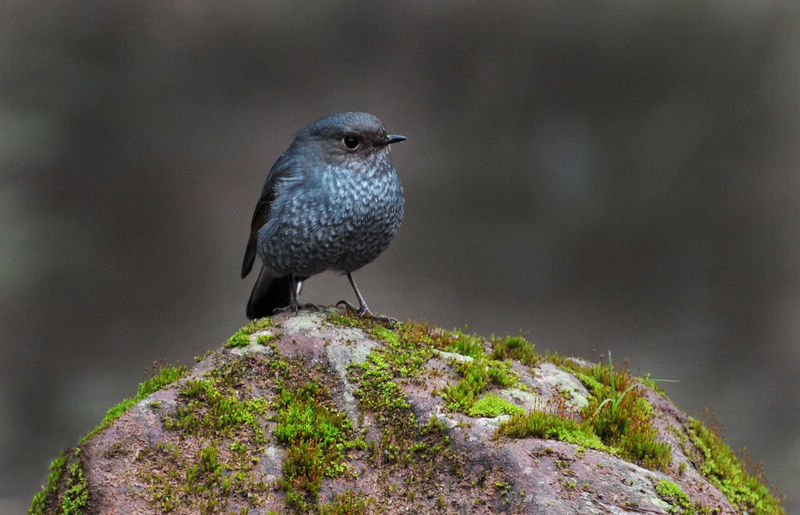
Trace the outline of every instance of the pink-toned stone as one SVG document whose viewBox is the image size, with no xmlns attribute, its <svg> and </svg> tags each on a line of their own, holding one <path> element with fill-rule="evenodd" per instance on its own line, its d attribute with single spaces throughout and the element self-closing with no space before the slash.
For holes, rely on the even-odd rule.
<svg viewBox="0 0 800 515">
<path fill-rule="evenodd" d="M 451 444 L 463 466 L 459 477 L 444 470 L 432 471 L 430 486 L 410 499 L 407 491 L 400 496 L 407 472 L 396 464 L 386 468 L 355 453 L 347 464 L 354 473 L 323 481 L 318 501 L 323 502 L 348 489 L 372 498 L 371 511 L 390 513 L 426 511 L 431 512 L 487 513 L 506 512 L 531 513 L 669 513 L 670 506 L 656 494 L 656 483 L 663 478 L 678 484 L 691 500 L 716 509 L 721 513 L 736 513 L 724 496 L 695 470 L 691 456 L 685 456 L 680 436 L 687 434 L 687 417 L 664 397 L 641 386 L 653 409 L 660 439 L 672 445 L 673 461 L 666 473 L 649 470 L 606 453 L 558 441 L 534 439 L 498 439 L 493 435 L 504 416 L 485 420 L 447 411 L 444 399 L 435 393 L 458 379 L 445 355 L 434 356 L 426 365 L 431 374 L 399 384 L 408 397 L 414 415 L 423 426 L 433 415 L 446 423 Z M 273 349 L 253 346 L 241 349 L 220 348 L 195 366 L 189 376 L 139 402 L 107 428 L 81 446 L 80 458 L 89 488 L 89 510 L 98 513 L 158 513 L 141 468 L 158 465 L 148 457 L 159 446 L 177 445 L 183 453 L 199 450 L 209 442 L 164 428 L 164 416 L 175 412 L 182 401 L 177 394 L 181 384 L 233 360 L 243 360 L 247 352 L 269 359 Z M 345 413 L 358 428 L 365 427 L 367 438 L 379 439 L 381 432 L 370 413 L 361 413 L 347 369 L 349 362 L 362 362 L 373 348 L 382 344 L 367 337 L 361 330 L 329 326 L 320 315 L 302 314 L 296 317 L 278 316 L 269 332 L 279 336 L 272 342 L 283 359 L 300 361 L 309 368 L 321 367 L 335 396 L 337 409 Z M 513 368 L 520 376 L 520 383 L 527 385 L 528 398 L 510 393 L 503 398 L 517 400 L 527 410 L 524 399 L 552 400 L 568 383 L 577 390 L 583 388 L 578 381 L 572 382 L 548 362 L 534 369 L 515 363 Z M 262 481 L 273 486 L 280 479 L 286 451 L 271 441 L 262 446 L 255 472 Z M 249 507 L 250 513 L 285 512 L 284 492 L 277 487 L 264 494 L 257 506 L 249 505 L 241 494 L 228 499 L 224 512 L 234 512 Z M 267 417 L 262 421 L 269 441 L 276 423 Z"/>
</svg>

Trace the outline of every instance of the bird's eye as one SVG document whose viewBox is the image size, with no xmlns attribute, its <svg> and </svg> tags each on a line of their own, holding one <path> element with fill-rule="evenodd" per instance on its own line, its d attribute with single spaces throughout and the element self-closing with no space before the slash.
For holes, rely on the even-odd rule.
<svg viewBox="0 0 800 515">
<path fill-rule="evenodd" d="M 350 136 L 348 136 L 343 138 L 342 142 L 346 148 L 352 150 L 356 149 L 359 145 L 359 141 L 356 137 Z"/>
</svg>

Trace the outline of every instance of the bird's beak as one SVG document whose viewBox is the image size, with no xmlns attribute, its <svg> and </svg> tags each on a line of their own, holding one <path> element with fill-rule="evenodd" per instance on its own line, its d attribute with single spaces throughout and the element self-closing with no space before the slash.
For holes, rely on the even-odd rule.
<svg viewBox="0 0 800 515">
<path fill-rule="evenodd" d="M 383 143 L 387 145 L 390 144 L 404 141 L 407 139 L 405 136 L 399 135 L 387 135 Z"/>
</svg>

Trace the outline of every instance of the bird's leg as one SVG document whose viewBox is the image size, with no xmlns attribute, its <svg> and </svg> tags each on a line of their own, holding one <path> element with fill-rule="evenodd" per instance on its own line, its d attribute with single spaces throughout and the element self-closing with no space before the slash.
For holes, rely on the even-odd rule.
<svg viewBox="0 0 800 515">
<path fill-rule="evenodd" d="M 347 272 L 347 276 L 350 283 L 358 300 L 359 304 L 359 308 L 356 312 L 361 316 L 371 316 L 372 314 L 364 298 L 360 292 L 350 272 Z M 345 302 L 349 307 L 355 311 L 354 307 Z"/>
<path fill-rule="evenodd" d="M 300 307 L 297 302 L 297 298 L 302 288 L 302 281 L 299 281 L 293 274 L 289 276 L 289 304 L 285 306 L 279 307 L 274 309 L 273 314 L 288 312 L 292 312 L 296 315 Z"/>
<path fill-rule="evenodd" d="M 348 271 L 347 276 L 359 302 L 359 308 L 357 309 L 347 301 L 343 300 L 337 302 L 336 306 L 343 305 L 345 308 L 350 310 L 362 317 L 368 317 L 385 322 L 391 325 L 398 321 L 389 317 L 373 314 L 367 304 L 363 296 L 360 292 L 351 274 Z"/>
<path fill-rule="evenodd" d="M 289 309 L 294 311 L 295 315 L 298 313 L 299 305 L 298 307 L 297 296 L 300 292 L 302 288 L 302 282 L 297 280 L 293 274 L 290 277 L 290 300 Z"/>
</svg>

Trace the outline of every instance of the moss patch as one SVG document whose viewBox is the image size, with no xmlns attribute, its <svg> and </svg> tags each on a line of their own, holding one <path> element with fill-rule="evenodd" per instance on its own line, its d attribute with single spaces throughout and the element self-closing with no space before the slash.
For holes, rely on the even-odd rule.
<svg viewBox="0 0 800 515">
<path fill-rule="evenodd" d="M 201 512 L 259 509 L 276 491 L 283 491 L 287 509 L 298 512 L 315 511 L 321 480 L 347 473 L 351 450 L 365 446 L 363 439 L 356 435 L 348 418 L 334 409 L 325 370 L 301 361 L 286 361 L 273 343 L 265 342 L 272 346 L 272 353 L 250 355 L 223 363 L 200 378 L 186 381 L 179 389 L 179 404 L 175 411 L 163 417 L 164 428 L 176 435 L 171 442 L 148 449 L 139 456 L 139 476 L 148 486 L 147 499 L 158 512 L 185 509 Z M 273 444 L 283 448 L 285 453 L 280 480 L 267 483 L 257 465 Z M 263 328 L 263 320 L 260 325 L 251 324 L 240 331 L 240 335 Z M 361 502 L 353 497 L 351 504 L 356 507 Z"/>
<path fill-rule="evenodd" d="M 72 452 L 63 451 L 50 463 L 48 479 L 46 486 L 34 496 L 29 512 L 31 514 L 39 515 L 55 511 L 55 506 L 56 498 L 69 462 L 73 456 Z"/>
<path fill-rule="evenodd" d="M 198 379 L 187 381 L 180 390 L 180 396 L 189 401 L 185 404 L 179 407 L 174 417 L 168 417 L 164 420 L 165 428 L 178 429 L 194 435 L 212 435 L 231 436 L 233 432 L 245 425 L 252 430 L 256 441 L 261 443 L 265 441 L 264 429 L 258 418 L 266 413 L 268 402 L 261 397 L 242 401 L 231 386 L 220 388 L 219 383 L 212 380 Z M 229 373 L 234 369 L 224 366 L 223 373 Z"/>
<path fill-rule="evenodd" d="M 51 499 L 57 495 L 60 482 L 63 475 L 66 469 L 67 457 L 66 451 L 62 451 L 57 458 L 52 461 L 49 466 L 49 471 L 48 480 L 46 486 L 34 496 L 31 506 L 28 513 L 37 515 L 46 513 L 46 508 L 48 503 L 48 499 Z"/>
<path fill-rule="evenodd" d="M 35 495 L 29 512 L 35 514 L 57 512 L 64 513 L 82 513 L 86 508 L 88 501 L 88 485 L 79 461 L 80 447 L 77 447 L 70 452 L 63 452 L 51 463 L 47 486 Z M 163 388 L 186 375 L 189 371 L 185 366 L 159 367 L 154 363 L 152 376 L 141 383 L 134 397 L 127 398 L 109 409 L 103 418 L 100 424 L 80 440 L 81 445 L 107 427 L 137 403 L 149 395 Z M 64 492 L 60 506 L 56 509 L 51 500 L 60 490 Z"/>
<path fill-rule="evenodd" d="M 331 408 L 320 400 L 330 400 L 330 395 L 325 388 L 314 382 L 307 382 L 295 390 L 282 387 L 274 406 L 279 410 L 278 422 L 274 432 L 275 441 L 287 448 L 287 454 L 283 469 L 282 485 L 286 492 L 286 500 L 288 507 L 299 511 L 309 511 L 316 502 L 322 477 L 337 477 L 346 471 L 344 460 L 345 454 L 348 450 L 358 446 L 365 447 L 363 439 L 354 439 L 351 423 L 345 415 Z"/>
<path fill-rule="evenodd" d="M 500 407 L 499 399 L 494 394 L 487 398 L 481 395 L 491 387 L 498 388 L 509 388 L 517 384 L 518 378 L 507 362 L 489 358 L 486 354 L 483 340 L 475 336 L 468 336 L 459 332 L 453 332 L 450 338 L 451 342 L 445 346 L 445 350 L 452 351 L 473 358 L 464 362 L 456 362 L 452 364 L 462 378 L 458 383 L 444 388 L 440 394 L 448 401 L 448 409 L 461 412 L 473 416 L 487 416 L 482 414 L 491 404 L 495 410 Z M 508 406 L 515 406 L 509 402 L 505 401 L 503 413 L 517 412 Z M 477 410 L 473 408 L 480 399 L 485 399 Z"/>
<path fill-rule="evenodd" d="M 710 430 L 698 419 L 689 418 L 690 438 L 701 454 L 700 458 L 699 469 L 704 476 L 721 491 L 736 508 L 742 512 L 763 513 L 782 513 L 781 501 L 770 493 L 768 488 L 761 481 L 765 481 L 763 475 L 759 474 L 752 476 L 748 473 L 744 464 L 736 456 L 728 446 L 724 444 L 717 434 Z"/>
<path fill-rule="evenodd" d="M 532 436 L 557 439 L 612 453 L 653 469 L 666 470 L 672 457 L 670 445 L 657 440 L 657 431 L 652 424 L 652 408 L 639 391 L 640 380 L 632 377 L 626 367 L 615 369 L 613 363 L 585 367 L 557 355 L 548 353 L 548 359 L 580 379 L 590 391 L 589 402 L 576 421 L 555 405 L 554 412 L 534 411 L 526 415 L 506 405 L 501 408 L 492 389 L 512 387 L 519 381 L 506 360 L 513 359 L 533 367 L 543 359 L 535 350 L 535 346 L 520 336 L 492 339 L 488 354 L 486 342 L 478 336 L 456 331 L 429 331 L 426 326 L 425 337 L 417 338 L 417 344 L 469 356 L 472 360 L 451 363 L 461 377 L 457 383 L 444 387 L 440 393 L 446 400 L 448 409 L 474 416 L 488 416 L 503 411 L 514 416 L 498 429 L 497 435 L 520 437 Z M 386 356 L 369 356 L 367 380 L 374 376 L 388 402 L 397 402 L 399 393 L 388 372 L 391 367 Z M 395 349 L 402 347 L 404 336 L 414 324 L 403 324 L 395 331 L 382 327 L 376 329 L 367 322 L 342 316 L 338 321 L 344 325 L 359 327 L 366 330 Z M 419 369 L 417 362 L 410 369 Z M 473 407 L 480 401 L 478 408 Z"/>
<path fill-rule="evenodd" d="M 546 439 L 553 439 L 575 444 L 585 447 L 617 454 L 615 450 L 605 445 L 595 433 L 589 424 L 579 424 L 574 420 L 551 413 L 535 410 L 527 414 L 513 415 L 510 419 L 499 426 L 496 432 L 497 436 L 504 436 L 514 438 L 525 438 L 530 437 Z"/>
<path fill-rule="evenodd" d="M 474 335 L 469 335 L 460 331 L 454 330 L 449 335 L 450 342 L 446 345 L 445 350 L 474 358 L 477 358 L 485 354 L 484 342 L 481 337 Z"/>
<path fill-rule="evenodd" d="M 320 515 L 327 515 L 364 514 L 371 513 L 375 511 L 376 500 L 362 493 L 351 490 L 348 490 L 335 496 L 330 502 L 319 505 L 316 512 Z"/>
<path fill-rule="evenodd" d="M 689 498 L 677 484 L 667 480 L 661 479 L 656 485 L 656 491 L 661 498 L 672 505 L 672 512 L 689 513 L 695 513 Z"/>
<path fill-rule="evenodd" d="M 262 318 L 254 320 L 243 327 L 229 338 L 226 343 L 225 346 L 229 348 L 236 347 L 244 347 L 250 345 L 250 336 L 255 332 L 268 329 L 271 325 L 272 322 L 270 318 Z"/>
<path fill-rule="evenodd" d="M 165 387 L 175 381 L 187 375 L 188 370 L 185 366 L 165 367 L 161 367 L 157 373 L 155 364 L 153 376 L 140 384 L 137 393 L 135 397 L 127 398 L 109 409 L 98 426 L 81 439 L 80 443 L 82 444 L 107 427 L 115 420 L 125 413 L 134 405 L 149 395 Z"/>
<path fill-rule="evenodd" d="M 69 467 L 69 474 L 66 484 L 66 490 L 61 505 L 62 513 L 65 515 L 79 514 L 84 512 L 87 507 L 89 494 L 88 491 L 88 484 L 83 472 L 82 466 L 79 457 L 80 449 L 76 448 L 73 454 L 75 461 Z"/>
<path fill-rule="evenodd" d="M 263 503 L 270 488 L 254 470 L 268 440 L 263 424 L 270 405 L 265 398 L 241 387 L 246 380 L 251 380 L 252 369 L 259 361 L 247 359 L 241 361 L 231 361 L 197 379 L 187 380 L 178 390 L 179 405 L 173 413 L 165 414 L 162 420 L 165 429 L 176 436 L 141 451 L 136 457 L 138 478 L 147 485 L 146 499 L 157 511 L 168 512 L 178 509 L 188 509 L 199 512 L 226 511 L 231 501 L 255 507 Z"/>
<path fill-rule="evenodd" d="M 88 484 L 84 474 L 80 458 L 81 449 L 77 447 L 69 451 L 63 451 L 50 465 L 50 470 L 47 485 L 38 493 L 34 497 L 28 513 L 38 515 L 57 513 L 67 515 L 74 515 L 84 513 L 87 509 L 89 497 Z M 59 501 L 59 491 L 64 492 Z"/>
<path fill-rule="evenodd" d="M 594 433 L 608 446 L 617 450 L 621 457 L 637 462 L 651 469 L 666 470 L 673 458 L 669 444 L 657 440 L 658 432 L 651 422 L 653 417 L 652 408 L 640 392 L 641 381 L 631 376 L 626 367 L 615 367 L 609 356 L 609 365 L 599 364 L 588 367 L 583 367 L 570 360 L 559 359 L 551 356 L 562 368 L 578 377 L 591 392 L 588 403 L 581 412 L 584 423 L 589 425 Z"/>
<path fill-rule="evenodd" d="M 509 336 L 505 338 L 492 338 L 492 358 L 498 360 L 514 359 L 528 366 L 534 366 L 542 360 L 542 356 L 535 352 L 535 345 L 529 342 L 521 336 Z"/>
<path fill-rule="evenodd" d="M 490 393 L 485 395 L 473 404 L 468 413 L 471 417 L 495 417 L 504 414 L 524 414 L 524 409 L 506 400 L 499 397 L 495 394 Z"/>
<path fill-rule="evenodd" d="M 462 333 L 431 329 L 425 324 L 403 323 L 390 328 L 378 325 L 371 321 L 358 321 L 345 324 L 359 327 L 386 344 L 374 349 L 363 363 L 350 366 L 349 373 L 351 379 L 357 386 L 354 393 L 364 414 L 372 418 L 380 434 L 378 441 L 368 441 L 365 458 L 381 471 L 378 481 L 383 485 L 383 502 L 392 498 L 396 507 L 418 512 L 441 511 L 452 509 L 443 496 L 473 499 L 475 506 L 490 504 L 496 506 L 502 505 L 503 498 L 494 486 L 495 482 L 509 484 L 507 478 L 498 472 L 488 468 L 479 478 L 469 476 L 462 468 L 466 458 L 452 448 L 446 423 L 435 417 L 419 423 L 410 406 L 402 385 L 425 384 L 426 364 L 434 355 L 436 350 L 459 351 L 485 357 L 482 345 L 475 345 L 477 340 Z M 484 405 L 494 409 L 502 405 L 503 409 L 509 409 L 500 398 L 495 398 L 498 402 L 486 401 Z M 439 489 L 440 496 L 436 500 L 433 488 Z"/>
</svg>

